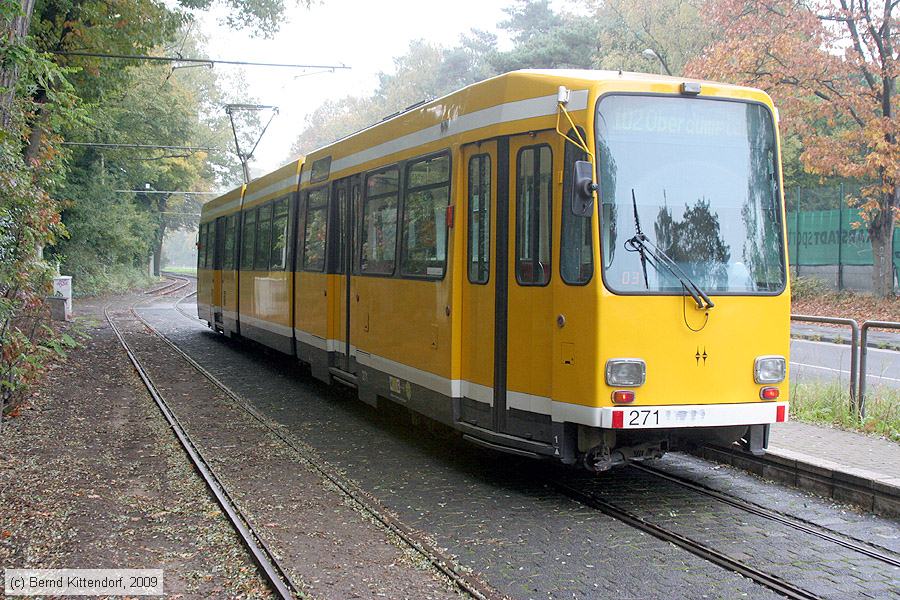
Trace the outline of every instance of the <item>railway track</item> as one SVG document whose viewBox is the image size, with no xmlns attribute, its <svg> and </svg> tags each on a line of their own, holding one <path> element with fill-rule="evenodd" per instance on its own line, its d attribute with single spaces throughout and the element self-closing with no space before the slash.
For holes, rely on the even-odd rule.
<svg viewBox="0 0 900 600">
<path fill-rule="evenodd" d="M 657 538 L 675 545 L 703 559 L 740 574 L 787 598 L 798 600 L 819 600 L 820 596 L 771 573 L 760 569 L 746 561 L 737 559 L 720 550 L 674 530 L 663 526 L 593 492 L 584 489 L 568 481 L 552 480 L 550 485 L 568 497 Z M 632 470 L 666 481 L 746 513 L 754 515 L 818 538 L 855 552 L 889 567 L 900 568 L 900 558 L 885 548 L 840 536 L 830 530 L 779 512 L 757 505 L 707 487 L 685 478 L 670 474 L 655 468 L 642 465 L 631 465 Z"/>
<path fill-rule="evenodd" d="M 166 273 L 163 274 L 173 280 L 159 287 L 148 290 L 144 292 L 145 295 L 154 296 L 166 296 L 174 294 L 190 284 L 191 280 L 188 278 L 183 276 Z"/>
<path fill-rule="evenodd" d="M 477 576 L 463 569 L 451 557 L 382 508 L 374 498 L 336 473 L 334 469 L 318 457 L 316 453 L 291 437 L 259 413 L 242 398 L 173 343 L 137 312 L 138 301 L 129 308 L 130 314 L 238 406 L 261 424 L 281 442 L 295 452 L 322 477 L 335 486 L 345 497 L 395 535 L 455 584 L 460 591 L 477 600 L 506 600 L 506 596 L 499 593 Z M 240 535 L 274 589 L 280 584 L 288 588 L 288 592 L 295 593 L 300 589 L 292 583 L 262 540 L 253 529 L 248 519 L 242 515 L 212 471 L 163 399 L 153 388 L 151 392 L 179 439 L 219 501 L 219 491 L 232 509 L 225 509 L 236 530 L 242 528 L 249 533 L 249 539 Z M 107 318 L 149 391 L 152 383 L 107 313 Z M 197 317 L 181 310 L 180 303 L 197 292 L 192 291 L 174 302 L 176 309 L 191 321 Z M 261 553 L 256 553 L 251 545 L 254 540 Z M 195 454 L 203 465 L 202 469 L 194 459 Z M 238 520 L 231 519 L 232 512 Z M 177 289 L 189 285 L 189 281 Z"/>
<path fill-rule="evenodd" d="M 738 498 L 710 488 L 691 480 L 648 466 L 635 464 L 631 468 L 671 482 L 741 510 L 764 518 L 817 537 L 851 550 L 893 567 L 900 567 L 900 557 L 884 547 L 839 535 L 832 531 L 810 522 Z"/>
<path fill-rule="evenodd" d="M 741 575 L 787 598 L 809 600 L 822 597 L 745 561 L 737 559 L 714 547 L 660 525 L 596 494 L 565 481 L 552 481 L 551 486 L 564 495 L 641 531 L 677 546 L 705 560 Z M 346 495 L 425 557 L 474 598 L 491 598 L 495 592 L 485 583 L 484 589 L 477 584 L 470 589 L 465 581 L 458 581 L 452 573 L 456 572 L 452 561 L 443 562 L 442 553 L 418 541 L 415 535 L 378 508 L 378 502 L 365 492 L 335 475 L 327 464 L 317 458 L 314 451 L 295 441 L 259 413 L 241 397 L 205 369 L 133 310 L 138 319 L 177 353 L 241 407 L 261 423 L 283 442 L 295 451 Z M 638 466 L 633 469 L 649 476 L 659 478 L 736 509 L 816 537 L 891 567 L 900 566 L 897 556 L 885 548 L 838 535 L 822 527 L 714 490 L 690 480 L 644 466 Z M 197 318 L 181 309 L 180 303 L 192 295 L 188 294 L 174 302 L 175 308 L 191 321 Z"/>
<path fill-rule="evenodd" d="M 112 330 L 146 388 L 176 436 L 192 464 L 205 483 L 243 543 L 248 550 L 275 594 L 282 599 L 289 600 L 302 597 L 301 587 L 294 582 L 233 500 L 200 451 L 191 439 L 166 401 L 160 393 L 120 330 L 110 309 L 110 304 L 104 308 L 104 315 Z M 191 281 L 185 279 L 150 291 L 151 296 L 168 295 L 188 285 Z M 136 315 L 135 306 L 143 300 L 131 304 L 130 311 Z"/>
<path fill-rule="evenodd" d="M 563 481 L 551 481 L 552 486 L 563 494 L 587 506 L 594 508 L 615 519 L 664 541 L 671 543 L 703 559 L 742 575 L 785 597 L 797 600 L 820 600 L 820 596 L 802 589 L 778 577 L 755 568 L 743 561 L 737 560 L 724 553 L 693 539 L 656 524 L 601 498 L 595 494 L 587 492 Z"/>
</svg>

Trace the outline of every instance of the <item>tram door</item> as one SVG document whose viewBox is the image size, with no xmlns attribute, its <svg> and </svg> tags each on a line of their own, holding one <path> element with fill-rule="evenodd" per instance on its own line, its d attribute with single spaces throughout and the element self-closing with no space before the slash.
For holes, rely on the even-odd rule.
<svg viewBox="0 0 900 600">
<path fill-rule="evenodd" d="M 334 203 L 333 220 L 338 239 L 334 260 L 336 277 L 334 289 L 336 293 L 335 309 L 335 346 L 333 350 L 337 359 L 335 366 L 349 373 L 356 373 L 356 367 L 353 358 L 351 334 L 352 330 L 353 308 L 357 302 L 355 286 L 352 276 L 354 268 L 353 251 L 356 235 L 360 194 L 360 176 L 353 176 L 336 181 L 334 185 Z"/>
<path fill-rule="evenodd" d="M 553 131 L 510 137 L 463 147 L 463 163 L 466 199 L 466 275 L 462 287 L 463 313 L 462 378 L 464 382 L 460 414 L 461 421 L 498 432 L 545 442 L 551 441 L 550 400 L 552 393 L 552 354 L 555 320 L 551 287 L 553 238 L 554 172 L 561 171 L 552 148 L 559 138 Z"/>
<path fill-rule="evenodd" d="M 456 213 L 457 227 L 465 227 L 465 273 L 462 280 L 462 332 L 461 371 L 463 384 L 460 417 L 463 421 L 488 429 L 497 430 L 492 407 L 494 394 L 495 290 L 497 267 L 494 259 L 495 247 L 497 204 L 498 143 L 494 140 L 463 146 L 462 153 L 463 187 L 464 199 Z"/>
<path fill-rule="evenodd" d="M 509 141 L 508 205 L 507 270 L 506 329 L 505 412 L 501 417 L 502 430 L 506 433 L 524 436 L 548 443 L 552 436 L 550 418 L 554 337 L 557 327 L 554 312 L 552 281 L 554 260 L 553 248 L 559 246 L 553 231 L 558 231 L 558 224 L 554 222 L 554 205 L 558 203 L 553 193 L 559 187 L 554 175 L 561 172 L 561 159 L 553 153 L 560 136 L 552 131 L 511 137 Z"/>
</svg>

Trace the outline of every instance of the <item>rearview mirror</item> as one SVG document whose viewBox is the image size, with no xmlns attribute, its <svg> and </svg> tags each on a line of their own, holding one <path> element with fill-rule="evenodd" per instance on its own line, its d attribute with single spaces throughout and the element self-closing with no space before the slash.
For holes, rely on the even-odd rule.
<svg viewBox="0 0 900 600">
<path fill-rule="evenodd" d="M 587 161 L 576 161 L 574 164 L 574 172 L 571 210 L 574 215 L 582 217 L 591 217 L 593 210 L 593 203 L 594 193 L 598 188 L 597 184 L 593 182 L 593 169 L 591 163 Z"/>
</svg>

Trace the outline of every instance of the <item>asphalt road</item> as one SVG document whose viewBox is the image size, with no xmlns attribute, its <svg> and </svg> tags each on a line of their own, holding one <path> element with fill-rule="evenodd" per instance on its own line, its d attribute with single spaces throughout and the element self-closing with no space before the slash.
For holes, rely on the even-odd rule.
<svg viewBox="0 0 900 600">
<path fill-rule="evenodd" d="M 796 339 L 792 339 L 790 361 L 792 382 L 821 381 L 825 382 L 839 380 L 849 385 L 850 361 L 850 345 Z M 900 388 L 900 352 L 873 348 L 868 348 L 867 385 L 869 390 L 882 386 Z"/>
</svg>

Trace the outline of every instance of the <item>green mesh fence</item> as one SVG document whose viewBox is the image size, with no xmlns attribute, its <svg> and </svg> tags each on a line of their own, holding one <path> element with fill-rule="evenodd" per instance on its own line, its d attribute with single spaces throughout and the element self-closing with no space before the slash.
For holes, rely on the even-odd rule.
<svg viewBox="0 0 900 600">
<path fill-rule="evenodd" d="M 872 249 L 867 230 L 863 227 L 854 227 L 854 223 L 861 223 L 857 209 L 840 209 L 790 212 L 787 216 L 789 256 L 791 264 L 798 264 L 802 266 L 842 265 L 871 265 L 873 261 Z M 894 234 L 894 254 L 895 264 L 900 264 L 900 235 Z"/>
<path fill-rule="evenodd" d="M 838 185 L 809 188 L 794 188 L 786 193 L 789 260 L 792 266 L 867 266 L 873 264 L 873 255 L 868 233 L 863 226 L 858 210 L 847 206 L 847 199 L 858 194 L 859 186 L 850 182 Z M 900 274 L 900 228 L 894 233 L 893 258 L 895 273 Z M 840 275 L 837 286 L 841 285 Z"/>
</svg>

